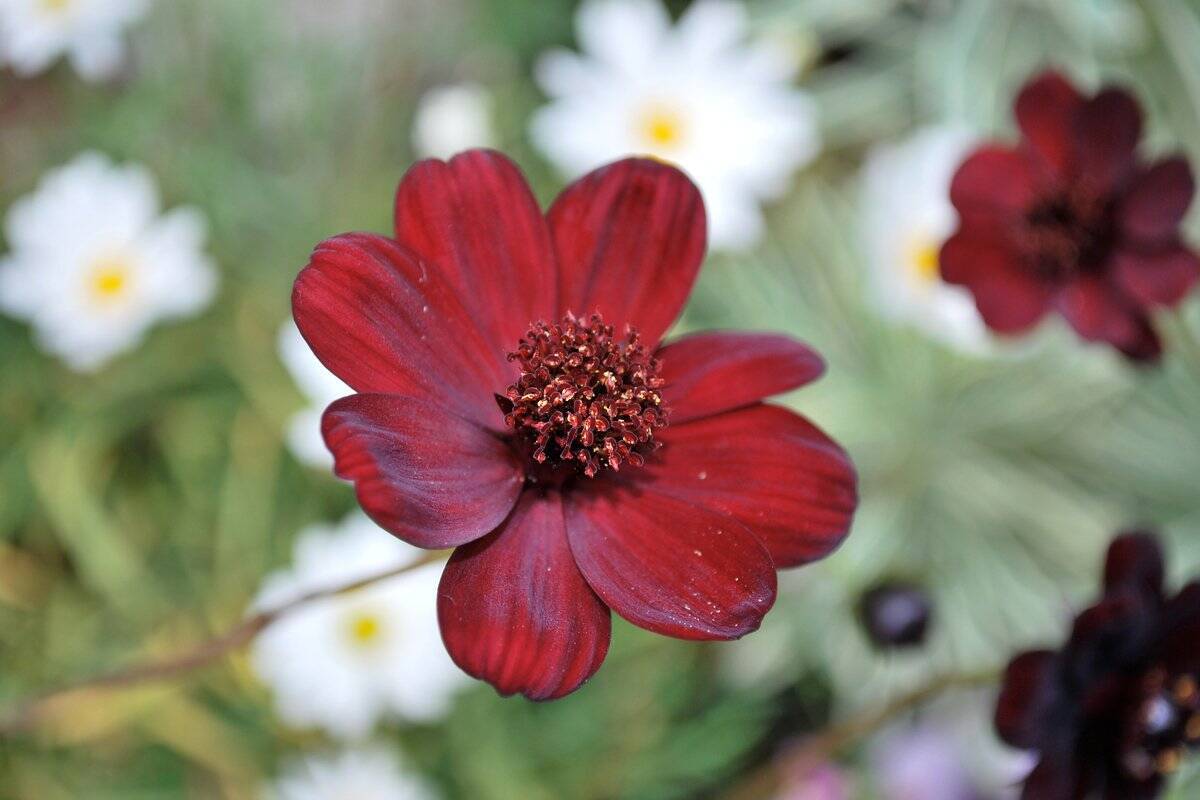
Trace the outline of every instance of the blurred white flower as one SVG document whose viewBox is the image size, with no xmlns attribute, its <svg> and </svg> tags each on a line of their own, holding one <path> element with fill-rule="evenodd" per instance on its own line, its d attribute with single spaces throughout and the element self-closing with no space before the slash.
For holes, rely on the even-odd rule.
<svg viewBox="0 0 1200 800">
<path fill-rule="evenodd" d="M 467 83 L 432 88 L 422 96 L 416 109 L 412 135 L 414 148 L 418 156 L 447 159 L 459 152 L 473 148 L 494 146 L 495 138 L 492 126 L 492 100 L 486 89 L 476 84 Z"/>
<path fill-rule="evenodd" d="M 112 76 L 120 66 L 124 55 L 123 30 L 143 16 L 148 6 L 148 0 L 0 0 L 0 58 L 8 62 L 18 74 L 30 75 L 42 72 L 61 56 L 67 56 L 78 73 L 87 80 L 99 80 Z"/>
<path fill-rule="evenodd" d="M 334 460 L 325 445 L 320 428 L 322 413 L 333 401 L 354 393 L 352 389 L 327 369 L 318 359 L 304 340 L 294 322 L 288 321 L 281 329 L 278 336 L 278 348 L 281 359 L 297 386 L 309 401 L 309 405 L 292 416 L 287 427 L 287 443 L 293 454 L 303 462 L 317 468 L 330 469 Z"/>
<path fill-rule="evenodd" d="M 251 654 L 254 670 L 272 688 L 280 718 L 297 728 L 320 727 L 337 737 L 351 739 L 366 736 L 381 718 L 397 715 L 410 720 L 433 720 L 445 711 L 454 693 L 468 679 L 451 661 L 442 644 L 437 621 L 436 602 L 441 565 L 430 564 L 350 593 L 309 603 L 270 626 L 256 640 Z M 302 532 L 296 543 L 292 567 L 268 576 L 253 608 L 270 609 L 315 591 L 331 588 L 411 562 L 424 553 L 385 532 L 357 511 L 336 527 L 315 526 Z"/>
<path fill-rule="evenodd" d="M 862 233 L 869 263 L 870 292 L 877 307 L 885 318 L 914 325 L 928 334 L 967 351 L 978 352 L 984 349 L 989 337 L 968 292 L 940 281 L 937 257 L 942 243 L 952 232 L 957 216 L 948 198 L 952 176 L 973 144 L 973 138 L 965 131 L 947 127 L 931 127 L 919 131 L 901 143 L 877 146 L 868 156 L 862 171 Z"/>
<path fill-rule="evenodd" d="M 289 764 L 267 793 L 268 800 L 394 800 L 432 800 L 438 795 L 421 777 L 405 770 L 397 757 L 378 747 L 344 751 L 338 755 L 309 756 Z"/>
<path fill-rule="evenodd" d="M 811 160 L 820 149 L 815 107 L 807 96 L 789 86 L 798 66 L 781 48 L 762 42 L 747 42 L 746 8 L 726 0 L 700 0 L 692 5 L 675 27 L 659 0 L 591 0 L 580 7 L 576 20 L 581 55 L 559 50 L 545 55 L 538 65 L 537 78 L 552 102 L 534 115 L 530 132 L 536 145 L 563 171 L 573 176 L 631 154 L 646 154 L 678 165 L 690 174 L 702 191 L 708 209 L 710 242 L 717 248 L 745 248 L 759 240 L 764 226 L 759 202 L 784 194 L 795 169 Z"/>
<path fill-rule="evenodd" d="M 205 222 L 199 211 L 183 207 L 162 215 L 154 179 L 145 168 L 135 165 L 114 166 L 106 157 L 90 152 L 45 175 L 36 191 L 15 203 L 7 214 L 6 233 L 12 252 L 0 262 L 0 310 L 31 322 L 39 345 L 79 371 L 96 370 L 112 357 L 137 345 L 148 328 L 159 320 L 196 314 L 213 299 L 217 278 L 216 270 L 204 252 Z"/>
</svg>

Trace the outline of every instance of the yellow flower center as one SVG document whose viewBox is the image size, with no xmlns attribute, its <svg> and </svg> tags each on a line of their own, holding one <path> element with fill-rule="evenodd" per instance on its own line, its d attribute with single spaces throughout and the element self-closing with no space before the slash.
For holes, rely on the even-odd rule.
<svg viewBox="0 0 1200 800">
<path fill-rule="evenodd" d="M 70 5 L 73 0 L 40 0 L 41 6 L 44 10 L 50 13 L 57 13 L 65 11 Z"/>
<path fill-rule="evenodd" d="M 88 287 L 92 299 L 98 303 L 107 304 L 117 300 L 127 293 L 130 287 L 132 270 L 128 262 L 120 258 L 104 258 L 94 263 L 89 272 Z"/>
<path fill-rule="evenodd" d="M 926 238 L 920 238 L 910 246 L 907 253 L 907 265 L 913 278 L 919 285 L 928 285 L 940 281 L 939 258 L 940 242 Z"/>
<path fill-rule="evenodd" d="M 357 647 L 365 649 L 377 644 L 383 633 L 383 624 L 378 616 L 369 612 L 361 612 L 352 616 L 348 622 L 347 631 L 350 641 Z"/>
<path fill-rule="evenodd" d="M 673 109 L 662 105 L 653 105 L 644 112 L 638 122 L 639 138 L 651 148 L 657 150 L 678 148 L 681 144 L 687 131 L 682 115 Z"/>
</svg>

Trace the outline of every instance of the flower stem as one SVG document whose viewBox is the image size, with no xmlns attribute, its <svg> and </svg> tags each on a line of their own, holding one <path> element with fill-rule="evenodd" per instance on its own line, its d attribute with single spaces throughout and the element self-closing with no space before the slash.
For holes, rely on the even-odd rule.
<svg viewBox="0 0 1200 800">
<path fill-rule="evenodd" d="M 68 703 L 83 690 L 116 690 L 174 679 L 215 663 L 254 640 L 267 627 L 292 612 L 313 602 L 354 591 L 443 559 L 446 553 L 440 551 L 429 551 L 411 563 L 379 573 L 354 580 L 332 588 L 311 592 L 275 608 L 255 613 L 224 634 L 203 642 L 180 655 L 163 660 L 137 664 L 66 685 L 18 704 L 7 713 L 0 714 L 0 738 L 24 732 L 34 728 L 61 704 Z"/>
<path fill-rule="evenodd" d="M 916 708 L 949 690 L 979 688 L 995 685 L 1000 674 L 995 668 L 977 672 L 940 676 L 879 708 L 868 709 L 831 724 L 802 741 L 770 762 L 726 793 L 725 800 L 754 800 L 776 796 L 786 775 L 800 774 L 819 767 L 850 745 L 878 731 L 905 712 Z"/>
</svg>

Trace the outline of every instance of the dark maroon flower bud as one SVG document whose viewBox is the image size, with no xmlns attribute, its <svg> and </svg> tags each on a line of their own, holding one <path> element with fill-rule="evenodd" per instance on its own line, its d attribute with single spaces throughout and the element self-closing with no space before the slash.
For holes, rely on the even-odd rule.
<svg viewBox="0 0 1200 800">
<path fill-rule="evenodd" d="M 1000 737 L 1015 747 L 1038 752 L 1039 762 L 1025 783 L 1023 800 L 1081 800 L 1088 797 L 1152 799 L 1160 793 L 1165 776 L 1175 771 L 1186 756 L 1200 747 L 1200 582 L 1193 582 L 1174 595 L 1164 594 L 1162 553 L 1155 536 L 1141 532 L 1121 535 L 1110 545 L 1104 571 L 1104 591 L 1099 600 L 1076 617 L 1069 639 L 1060 650 L 1023 652 L 1008 665 L 994 720 Z"/>
<path fill-rule="evenodd" d="M 893 582 L 882 584 L 865 592 L 859 601 L 859 614 L 861 621 L 871 640 L 881 648 L 903 648 L 916 647 L 924 643 L 932 614 L 932 604 L 925 590 L 914 584 Z"/>
<path fill-rule="evenodd" d="M 1160 356 L 1162 345 L 1151 321 L 1154 310 L 1179 304 L 1200 277 L 1200 258 L 1182 239 L 1180 226 L 1194 195 L 1194 180 L 1187 160 L 1179 154 L 1148 163 L 1136 153 L 1142 130 L 1142 111 L 1136 99 L 1124 89 L 1106 86 L 1093 96 L 1085 96 L 1063 75 L 1049 70 L 1028 81 L 1015 101 L 1015 116 L 1023 138 L 1016 147 L 986 143 L 966 159 L 952 180 L 951 200 L 959 214 L 959 226 L 939 254 L 943 279 L 970 289 L 985 323 L 1000 335 L 1029 331 L 1050 309 L 1058 310 L 1084 339 L 1108 343 L 1135 361 L 1150 361 Z"/>
</svg>

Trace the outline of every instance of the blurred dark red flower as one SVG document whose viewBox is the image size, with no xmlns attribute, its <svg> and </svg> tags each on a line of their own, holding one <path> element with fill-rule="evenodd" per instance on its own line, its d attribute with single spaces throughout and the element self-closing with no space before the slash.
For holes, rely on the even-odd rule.
<svg viewBox="0 0 1200 800">
<path fill-rule="evenodd" d="M 1154 360 L 1163 348 L 1151 320 L 1153 309 L 1177 304 L 1192 288 L 1200 272 L 1200 259 L 1181 239 L 1179 227 L 1194 195 L 1191 167 L 1181 155 L 1145 164 L 1136 153 L 1142 127 L 1142 112 L 1136 99 L 1121 88 L 1105 87 L 1092 97 L 1083 96 L 1063 75 L 1049 70 L 1035 77 L 1019 92 L 1014 112 L 1023 137 L 1015 148 L 990 143 L 973 152 L 958 170 L 951 185 L 951 199 L 960 216 L 959 228 L 943 247 L 940 258 L 943 279 L 969 288 L 987 325 L 1001 335 L 1028 331 L 1051 309 L 1059 311 L 1084 339 L 1109 343 L 1134 360 Z"/>
<path fill-rule="evenodd" d="M 997 707 L 995 724 L 1002 739 L 1016 747 L 1038 752 L 1039 762 L 1025 783 L 1024 800 L 1144 800 L 1158 796 L 1165 775 L 1175 770 L 1186 753 L 1200 745 L 1200 582 L 1193 582 L 1171 597 L 1163 592 L 1163 557 L 1155 536 L 1139 532 L 1118 536 L 1108 548 L 1102 598 L 1076 617 L 1069 639 L 1059 651 L 1034 651 L 1021 654 L 1008 665 Z"/>
<path fill-rule="evenodd" d="M 355 233 L 321 243 L 294 286 L 296 324 L 325 365 L 359 393 L 336 402 L 324 414 L 323 432 L 340 476 L 354 482 L 362 508 L 383 528 L 421 548 L 456 548 L 440 581 L 439 619 L 447 649 L 462 669 L 508 692 L 543 700 L 570 693 L 597 670 L 609 647 L 610 609 L 642 628 L 685 639 L 733 639 L 756 629 L 775 599 L 777 569 L 822 558 L 846 536 L 856 501 L 856 475 L 844 451 L 806 419 L 762 400 L 813 381 L 824 371 L 818 354 L 780 335 L 714 332 L 659 343 L 691 292 L 705 249 L 705 213 L 699 192 L 679 169 L 636 158 L 602 168 L 567 188 L 544 216 L 519 170 L 499 153 L 472 150 L 451 160 L 419 162 L 402 180 L 395 203 L 395 239 Z"/>
</svg>

